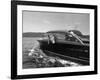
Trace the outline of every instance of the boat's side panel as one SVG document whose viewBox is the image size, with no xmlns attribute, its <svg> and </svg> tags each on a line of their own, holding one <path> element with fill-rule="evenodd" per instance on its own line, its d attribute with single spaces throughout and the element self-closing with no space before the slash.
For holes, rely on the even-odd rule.
<svg viewBox="0 0 100 80">
<path fill-rule="evenodd" d="M 50 43 L 49 42 L 49 45 L 47 41 L 39 41 L 41 44 L 40 48 L 43 50 L 46 50 L 59 54 L 72 57 L 84 60 L 89 61 L 89 46 L 88 45 L 84 45 L 74 44 L 63 42 L 59 41 L 54 44 Z"/>
</svg>

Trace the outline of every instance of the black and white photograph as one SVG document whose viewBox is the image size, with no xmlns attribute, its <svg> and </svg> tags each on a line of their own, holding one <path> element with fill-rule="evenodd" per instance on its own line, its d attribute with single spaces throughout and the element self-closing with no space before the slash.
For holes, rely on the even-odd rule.
<svg viewBox="0 0 100 80">
<path fill-rule="evenodd" d="M 96 42 L 95 43 L 96 37 L 96 26 L 97 28 L 96 21 L 96 6 L 82 5 L 67 4 L 53 3 L 45 3 L 39 2 L 41 3 L 35 2 L 27 2 L 29 3 L 22 1 L 23 2 L 18 1 L 20 2 L 12 3 L 12 6 L 16 9 L 12 8 L 12 13 L 14 16 L 12 23 L 16 27 L 16 31 L 13 27 L 13 32 L 17 37 L 18 38 L 13 38 L 13 40 L 16 40 L 16 48 L 14 52 L 17 51 L 15 55 L 13 53 L 12 56 L 13 56 L 12 60 L 12 67 L 16 66 L 17 67 L 12 69 L 12 76 L 14 77 L 13 73 L 14 74 L 20 76 L 17 78 L 21 78 L 34 77 L 38 77 L 39 74 L 41 78 L 42 77 L 49 77 L 52 75 L 50 74 L 57 76 L 55 75 L 61 76 L 61 72 L 63 77 L 63 75 L 76 75 L 80 73 L 81 74 L 96 74 L 96 56 L 97 54 L 95 50 Z M 13 22 L 14 19 L 15 19 L 15 22 Z"/>
<path fill-rule="evenodd" d="M 23 54 L 22 52 L 23 58 L 23 69 L 33 68 L 37 68 L 56 67 L 69 67 L 78 66 L 76 67 L 82 66 L 89 65 L 89 45 L 90 47 L 89 41 L 90 43 L 89 37 L 90 35 L 89 30 L 90 26 L 89 23 L 90 23 L 89 19 L 90 15 L 87 13 L 75 13 L 61 12 L 63 13 L 57 12 L 45 12 L 39 11 L 41 12 L 29 11 L 23 11 L 23 31 L 22 48 Z"/>
</svg>

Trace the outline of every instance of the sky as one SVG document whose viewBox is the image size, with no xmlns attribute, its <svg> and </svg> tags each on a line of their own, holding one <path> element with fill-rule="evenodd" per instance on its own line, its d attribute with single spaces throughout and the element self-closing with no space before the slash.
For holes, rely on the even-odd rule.
<svg viewBox="0 0 100 80">
<path fill-rule="evenodd" d="M 36 11 L 38 12 L 34 11 L 23 11 L 23 32 L 45 32 L 53 30 L 70 30 L 75 29 L 81 31 L 83 34 L 88 35 L 89 33 L 89 25 L 90 27 L 89 23 L 90 25 L 89 18 L 89 14 L 87 13 L 69 13 L 65 12 L 67 13 L 61 12 L 45 12 L 41 11 L 43 12 Z"/>
</svg>

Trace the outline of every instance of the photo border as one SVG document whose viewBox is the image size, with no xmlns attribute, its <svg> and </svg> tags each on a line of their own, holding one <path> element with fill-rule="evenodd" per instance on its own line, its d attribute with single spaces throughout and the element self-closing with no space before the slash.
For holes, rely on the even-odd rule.
<svg viewBox="0 0 100 80">
<path fill-rule="evenodd" d="M 11 78 L 13 79 L 17 79 L 32 78 L 37 78 L 48 77 L 52 77 L 65 76 L 69 76 L 82 75 L 97 74 L 97 6 L 95 5 L 86 5 L 76 4 L 72 4 L 56 3 L 41 2 L 27 1 L 11 1 Z M 95 25 L 94 30 L 94 54 L 95 52 L 94 57 L 95 58 L 94 61 L 95 65 L 94 66 L 94 71 L 90 71 L 78 72 L 69 72 L 65 73 L 67 72 L 60 73 L 56 73 L 42 74 L 36 74 L 32 75 L 34 74 L 24 75 L 17 75 L 17 56 L 18 58 L 17 54 L 18 50 L 17 52 L 17 37 L 18 39 L 17 34 L 17 5 L 25 5 L 38 6 L 57 7 L 70 8 L 74 8 L 89 9 L 93 9 L 94 11 L 94 27 Z"/>
</svg>

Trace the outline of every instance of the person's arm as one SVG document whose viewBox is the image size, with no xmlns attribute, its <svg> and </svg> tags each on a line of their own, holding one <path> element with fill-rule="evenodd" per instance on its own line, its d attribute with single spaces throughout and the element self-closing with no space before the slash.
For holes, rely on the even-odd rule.
<svg viewBox="0 0 100 80">
<path fill-rule="evenodd" d="M 69 32 L 77 39 L 78 39 L 79 42 L 84 45 L 84 44 L 80 38 L 78 36 L 72 32 Z"/>
</svg>

